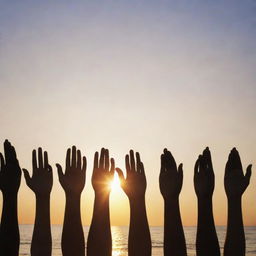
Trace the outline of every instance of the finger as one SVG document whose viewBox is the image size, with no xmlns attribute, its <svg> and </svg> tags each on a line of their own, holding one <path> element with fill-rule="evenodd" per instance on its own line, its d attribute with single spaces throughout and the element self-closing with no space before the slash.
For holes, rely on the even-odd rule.
<svg viewBox="0 0 256 256">
<path fill-rule="evenodd" d="M 234 165 L 236 170 L 240 170 L 242 173 L 242 169 L 243 170 L 241 161 L 239 153 L 236 149 L 235 147 L 234 150 Z"/>
<path fill-rule="evenodd" d="M 59 180 L 64 176 L 61 165 L 60 164 L 56 164 L 58 175 Z"/>
<path fill-rule="evenodd" d="M 140 162 L 141 164 L 140 156 L 138 152 L 136 152 L 136 171 L 140 173 L 141 173 L 141 168 L 140 170 L 141 165 Z"/>
<path fill-rule="evenodd" d="M 43 169 L 43 158 L 42 149 L 40 146 L 38 149 L 38 165 L 39 169 Z"/>
<path fill-rule="evenodd" d="M 247 167 L 245 176 L 246 184 L 249 184 L 250 182 L 251 175 L 252 171 L 251 172 L 252 166 L 251 164 Z"/>
<path fill-rule="evenodd" d="M 71 150 L 69 147 L 66 154 L 66 171 L 68 168 L 69 170 L 71 166 L 70 163 L 71 165 L 70 160 Z"/>
<path fill-rule="evenodd" d="M 7 140 L 5 140 L 4 145 L 4 149 L 5 159 L 6 163 L 10 161 L 11 159 L 10 146 L 11 148 L 9 141 Z"/>
<path fill-rule="evenodd" d="M 127 178 L 131 173 L 131 169 L 129 160 L 129 156 L 128 153 L 125 157 L 125 162 L 126 166 Z"/>
<path fill-rule="evenodd" d="M 17 161 L 16 151 L 15 150 L 14 146 L 13 146 L 10 144 L 11 145 L 10 150 L 10 154 L 11 152 L 10 156 L 12 161 L 15 162 Z"/>
<path fill-rule="evenodd" d="M 166 169 L 169 170 L 173 171 L 177 171 L 177 167 L 176 162 L 173 156 L 170 151 L 169 151 L 166 149 L 164 149 L 164 153 L 166 161 Z"/>
<path fill-rule="evenodd" d="M 71 163 L 72 167 L 76 167 L 76 147 L 74 146 L 72 146 L 72 156 Z"/>
<path fill-rule="evenodd" d="M 81 151 L 79 150 L 77 150 L 77 167 L 76 165 L 77 169 L 81 170 Z"/>
<path fill-rule="evenodd" d="M 82 161 L 83 159 L 82 170 L 84 172 L 86 172 L 87 164 L 87 160 L 85 156 L 83 156 Z"/>
<path fill-rule="evenodd" d="M 140 163 L 140 173 L 145 176 L 144 164 L 141 162 Z"/>
<path fill-rule="evenodd" d="M 178 167 L 178 173 L 182 180 L 183 180 L 183 164 L 181 163 Z"/>
<path fill-rule="evenodd" d="M 203 153 L 203 154 L 205 157 L 207 166 L 210 171 L 213 171 L 213 167 L 212 162 L 211 153 L 208 146 L 207 148 L 206 146 L 206 148 Z"/>
<path fill-rule="evenodd" d="M 131 166 L 130 164 L 131 168 L 131 171 L 135 172 L 136 171 L 135 168 L 135 164 L 134 151 L 132 150 L 130 150 L 130 160 Z"/>
<path fill-rule="evenodd" d="M 194 176 L 196 176 L 199 172 L 199 156 L 195 163 L 194 168 Z"/>
<path fill-rule="evenodd" d="M 104 167 L 106 171 L 109 171 L 109 150 L 107 149 L 106 148 L 105 152 Z"/>
<path fill-rule="evenodd" d="M 32 161 L 33 173 L 37 168 L 37 160 L 36 156 L 36 152 L 35 148 L 32 152 Z"/>
<path fill-rule="evenodd" d="M 48 169 L 49 165 L 48 160 L 48 155 L 46 151 L 44 151 L 44 169 Z"/>
<path fill-rule="evenodd" d="M 99 168 L 98 163 L 99 165 L 98 160 L 99 153 L 97 152 L 95 152 L 94 157 L 94 165 L 93 169 L 96 170 Z"/>
<path fill-rule="evenodd" d="M 101 149 L 100 158 L 99 169 L 101 169 L 101 171 L 104 167 L 104 163 L 105 153 L 105 149 L 103 148 Z"/>
<path fill-rule="evenodd" d="M 0 163 L 1 169 L 4 167 L 5 163 L 4 162 L 4 158 L 1 152 L 0 155 Z"/>
<path fill-rule="evenodd" d="M 113 158 L 111 158 L 110 162 L 111 160 L 111 166 L 110 171 L 113 175 L 114 174 L 115 168 L 115 162 Z"/>
<path fill-rule="evenodd" d="M 120 168 L 117 168 L 115 169 L 118 174 L 119 179 L 122 184 L 125 180 L 123 172 Z"/>
<path fill-rule="evenodd" d="M 31 178 L 29 174 L 28 170 L 24 169 L 22 169 L 23 171 L 26 183 L 28 186 L 29 188 L 30 186 Z"/>
<path fill-rule="evenodd" d="M 52 166 L 48 164 L 47 168 L 48 172 L 51 172 L 52 174 Z"/>
<path fill-rule="evenodd" d="M 203 154 L 204 155 L 200 155 L 200 161 L 199 165 L 200 171 L 201 172 L 206 175 L 207 175 L 207 160 L 205 155 Z"/>
<path fill-rule="evenodd" d="M 165 167 L 165 163 L 164 154 L 161 154 L 161 163 L 160 174 L 165 172 L 166 171 Z"/>
</svg>

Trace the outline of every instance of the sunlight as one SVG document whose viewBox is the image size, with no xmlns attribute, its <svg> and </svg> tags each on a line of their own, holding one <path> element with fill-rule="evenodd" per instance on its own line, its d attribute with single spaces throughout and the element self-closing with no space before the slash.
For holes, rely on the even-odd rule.
<svg viewBox="0 0 256 256">
<path fill-rule="evenodd" d="M 116 191 L 120 191 L 121 189 L 120 185 L 120 181 L 117 173 L 115 173 L 114 176 L 114 178 L 110 185 L 112 192 Z"/>
</svg>

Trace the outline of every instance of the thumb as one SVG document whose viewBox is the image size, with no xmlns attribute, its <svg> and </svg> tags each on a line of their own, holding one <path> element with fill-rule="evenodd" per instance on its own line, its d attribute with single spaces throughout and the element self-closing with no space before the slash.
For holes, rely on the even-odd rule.
<svg viewBox="0 0 256 256">
<path fill-rule="evenodd" d="M 249 185 L 252 171 L 251 172 L 252 166 L 251 164 L 247 167 L 246 171 L 245 178 L 247 185 Z"/>
<path fill-rule="evenodd" d="M 23 170 L 24 175 L 27 186 L 30 187 L 30 184 L 31 178 L 29 174 L 28 170 L 27 170 L 23 168 L 22 170 Z"/>
<path fill-rule="evenodd" d="M 56 165 L 59 179 L 60 179 L 64 176 L 61 165 L 57 163 Z"/>
<path fill-rule="evenodd" d="M 178 173 L 183 180 L 183 164 L 181 163 L 178 167 Z"/>
<path fill-rule="evenodd" d="M 121 169 L 119 168 L 117 168 L 115 169 L 118 174 L 120 181 L 123 182 L 124 180 L 124 175 Z"/>
</svg>

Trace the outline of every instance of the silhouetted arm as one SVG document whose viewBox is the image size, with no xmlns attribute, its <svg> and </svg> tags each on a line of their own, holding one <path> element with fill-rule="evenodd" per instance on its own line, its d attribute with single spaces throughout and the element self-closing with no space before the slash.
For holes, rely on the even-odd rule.
<svg viewBox="0 0 256 256">
<path fill-rule="evenodd" d="M 23 169 L 24 174 L 27 186 L 35 193 L 36 201 L 36 208 L 35 221 L 32 239 L 31 248 L 31 256 L 50 256 L 52 249 L 51 227 L 50 220 L 50 195 L 53 183 L 52 169 L 48 162 L 48 157 L 47 152 L 44 152 L 44 158 L 41 147 L 38 150 L 38 161 L 36 155 L 36 150 L 33 150 L 32 155 L 32 159 L 33 173 L 31 178 L 27 169 Z"/>
<path fill-rule="evenodd" d="M 66 167 L 65 174 L 63 173 L 62 168 L 58 163 L 57 165 L 59 180 L 65 192 L 66 202 L 64 220 L 62 235 L 62 239 L 61 243 L 63 256 L 85 256 L 85 246 L 83 230 L 81 219 L 80 202 L 81 194 L 85 184 L 86 166 L 86 159 L 84 156 L 82 159 L 80 150 L 76 150 L 76 146 L 72 146 L 72 158 L 71 155 L 71 149 L 67 149 L 66 162 Z"/>
<path fill-rule="evenodd" d="M 166 148 L 161 156 L 161 167 L 159 179 L 160 189 L 162 195 L 164 199 L 164 256 L 187 256 L 185 238 L 180 214 L 179 201 L 179 195 L 182 187 L 183 179 L 183 175 L 182 164 L 179 165 L 178 170 L 175 160 L 170 152 Z"/>
<path fill-rule="evenodd" d="M 194 173 L 194 185 L 198 201 L 198 222 L 197 229 L 196 246 L 197 256 L 216 256 L 220 255 L 220 250 L 217 236 L 215 228 L 212 206 L 212 197 L 214 189 L 215 181 L 212 163 L 210 151 L 207 147 L 203 152 L 203 154 L 199 156 L 198 160 L 196 161 Z"/>
<path fill-rule="evenodd" d="M 242 209 L 241 203 L 243 194 L 249 184 L 251 175 L 251 164 L 247 168 L 246 173 L 244 176 L 242 165 L 238 151 L 234 147 L 230 154 L 226 165 L 225 172 L 225 180 L 224 178 L 225 189 L 228 201 L 228 216 L 227 231 L 225 243 L 224 248 L 224 256 L 245 256 L 245 237 L 243 224 Z"/>
<path fill-rule="evenodd" d="M 0 152 L 0 157 L 1 167 L 0 171 L 1 189 L 3 196 L 3 206 L 1 219 L 0 236 L 0 249 L 1 255 L 18 256 L 19 252 L 19 244 L 20 240 L 18 223 L 17 210 L 17 198 L 18 192 L 20 185 L 21 176 L 21 172 L 18 161 L 16 155 L 15 149 L 7 139 L 4 143 L 5 161 L 2 154 Z"/>
<path fill-rule="evenodd" d="M 95 153 L 94 161 L 94 165 L 92 179 L 92 183 L 95 193 L 95 197 L 93 215 L 91 224 L 88 236 L 87 249 L 87 256 L 94 256 L 98 255 L 103 256 L 112 256 L 112 241 L 110 223 L 109 202 L 109 198 L 111 190 L 111 183 L 113 178 L 115 167 L 114 159 L 111 159 L 111 166 L 110 168 L 109 153 L 107 149 L 102 148 L 100 156 L 100 160 L 98 160 L 98 152 Z"/>
<path fill-rule="evenodd" d="M 146 209 L 145 199 L 146 183 L 146 178 L 143 163 L 141 162 L 139 153 L 136 153 L 136 161 L 135 163 L 134 153 L 131 149 L 130 156 L 126 154 L 126 168 L 127 176 L 125 180 L 122 170 L 118 168 L 116 170 L 119 176 L 122 188 L 128 197 L 130 205 L 130 225 L 129 230 L 128 253 L 129 256 L 151 256 L 151 240 L 149 227 L 147 218 Z"/>
</svg>

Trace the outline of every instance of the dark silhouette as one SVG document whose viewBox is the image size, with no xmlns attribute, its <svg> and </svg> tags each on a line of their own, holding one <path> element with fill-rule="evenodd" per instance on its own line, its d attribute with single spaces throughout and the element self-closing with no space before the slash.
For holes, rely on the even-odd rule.
<svg viewBox="0 0 256 256">
<path fill-rule="evenodd" d="M 130 205 L 130 226 L 129 230 L 128 253 L 129 256 L 151 256 L 151 240 L 149 227 L 147 218 L 145 200 L 146 183 L 146 179 L 143 162 L 141 162 L 139 153 L 136 153 L 136 160 L 135 162 L 134 154 L 133 150 L 130 150 L 130 157 L 128 154 L 125 159 L 126 165 L 126 172 L 127 174 L 125 179 L 121 169 L 117 168 L 116 170 L 119 176 L 121 185 L 122 188 L 128 197 Z"/>
<path fill-rule="evenodd" d="M 182 188 L 183 180 L 183 175 L 182 164 L 179 165 L 178 170 L 175 160 L 170 151 L 164 148 L 164 152 L 161 156 L 161 166 L 159 179 L 160 189 L 162 195 L 164 200 L 164 256 L 187 256 L 186 246 L 182 222 L 180 214 L 179 201 L 179 195 Z"/>
<path fill-rule="evenodd" d="M 109 160 L 109 152 L 107 149 L 101 148 L 100 160 L 98 152 L 95 153 L 94 160 L 94 164 L 92 178 L 92 185 L 95 192 L 95 196 L 94 205 L 93 215 L 91 225 L 88 236 L 87 249 L 87 255 L 90 256 L 112 256 L 112 241 L 110 223 L 109 202 L 109 198 L 111 190 L 111 183 L 113 179 L 114 175 L 115 165 L 114 159 Z"/>
<path fill-rule="evenodd" d="M 242 165 L 238 151 L 234 147 L 229 155 L 225 170 L 225 176 L 224 180 L 225 190 L 228 202 L 228 216 L 227 231 L 225 243 L 224 248 L 224 256 L 245 256 L 245 237 L 243 225 L 242 208 L 242 196 L 249 184 L 251 175 L 251 171 L 252 165 L 249 165 L 246 170 L 246 174 L 244 176 Z"/>
<path fill-rule="evenodd" d="M 36 150 L 33 150 L 32 155 L 32 169 L 33 167 L 32 177 L 30 177 L 29 172 L 25 169 L 23 169 L 24 175 L 26 182 L 27 186 L 35 193 L 36 201 L 36 211 L 34 228 L 31 247 L 31 256 L 50 256 L 52 248 L 51 228 L 50 221 L 50 195 L 52 188 L 53 182 L 53 178 L 52 169 L 48 162 L 48 156 L 46 150 L 43 155 L 42 148 L 38 148 L 38 159 L 37 161 Z"/>
<path fill-rule="evenodd" d="M 211 154 L 208 146 L 198 158 L 195 164 L 194 173 L 194 183 L 195 191 L 197 196 L 198 204 L 198 223 L 197 227 L 196 248 L 197 256 L 220 256 L 220 250 L 217 236 L 215 228 L 212 206 L 212 198 L 215 184 L 215 180 L 212 162 L 211 158 Z"/>
<path fill-rule="evenodd" d="M 17 210 L 17 197 L 21 179 L 21 170 L 16 155 L 15 149 L 7 139 L 4 143 L 4 149 L 5 159 L 0 152 L 0 161 L 1 165 L 0 174 L 0 188 L 2 192 L 3 196 L 3 206 L 1 219 L 0 234 L 0 249 L 1 255 L 12 256 L 18 256 L 19 252 L 19 244 L 20 240 L 18 223 Z"/>
<path fill-rule="evenodd" d="M 76 146 L 72 146 L 72 157 L 71 154 L 71 149 L 67 149 L 66 160 L 66 169 L 64 174 L 60 165 L 61 164 L 56 164 L 58 172 L 59 181 L 65 192 L 66 199 L 66 203 L 64 220 L 61 245 L 63 256 L 85 256 L 85 244 L 83 231 L 81 219 L 80 204 L 81 194 L 83 189 L 85 185 L 86 167 L 86 157 L 81 157 L 81 153 L 80 150 L 76 150 Z"/>
</svg>

